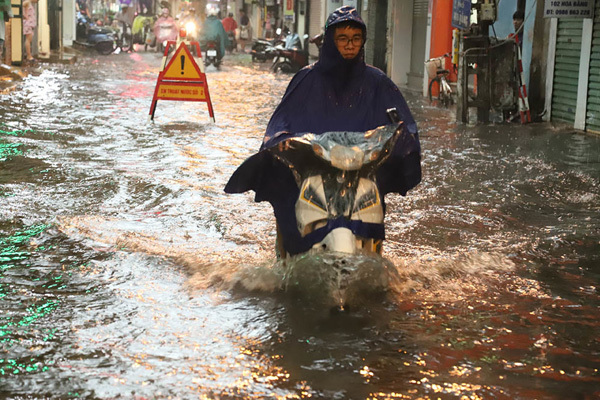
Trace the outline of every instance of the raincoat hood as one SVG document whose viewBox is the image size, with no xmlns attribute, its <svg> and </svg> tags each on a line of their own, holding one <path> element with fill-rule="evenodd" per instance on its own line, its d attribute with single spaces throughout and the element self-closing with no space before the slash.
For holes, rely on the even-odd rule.
<svg viewBox="0 0 600 400">
<path fill-rule="evenodd" d="M 342 85 L 350 76 L 357 75 L 363 72 L 365 68 L 364 55 L 364 42 L 358 54 L 354 59 L 348 60 L 344 59 L 338 50 L 334 40 L 335 28 L 343 23 L 354 22 L 362 27 L 363 36 L 366 40 L 366 25 L 354 7 L 348 6 L 343 6 L 334 11 L 327 20 L 325 28 L 325 34 L 319 60 L 314 67 L 320 69 L 329 75 L 335 80 L 334 84 L 338 86 Z"/>
</svg>

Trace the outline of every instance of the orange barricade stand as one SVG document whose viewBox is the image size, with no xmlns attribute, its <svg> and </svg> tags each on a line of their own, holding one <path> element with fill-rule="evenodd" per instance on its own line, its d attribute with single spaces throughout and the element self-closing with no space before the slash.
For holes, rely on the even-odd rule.
<svg viewBox="0 0 600 400">
<path fill-rule="evenodd" d="M 210 117 L 215 123 L 214 113 L 208 87 L 206 76 L 204 72 L 204 65 L 201 61 L 199 67 L 184 41 L 181 41 L 173 56 L 167 63 L 169 49 L 173 46 L 175 47 L 179 41 L 169 41 L 165 47 L 162 69 L 159 74 L 150 109 L 150 119 L 153 120 L 158 100 L 187 101 L 207 102 Z M 201 59 L 201 50 L 198 42 L 191 42 L 188 44 L 195 46 L 196 52 Z"/>
</svg>

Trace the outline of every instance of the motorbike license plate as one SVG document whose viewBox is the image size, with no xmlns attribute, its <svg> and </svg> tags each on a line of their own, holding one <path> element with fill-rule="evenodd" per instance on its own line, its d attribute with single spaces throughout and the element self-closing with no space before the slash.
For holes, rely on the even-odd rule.
<svg viewBox="0 0 600 400">
<path fill-rule="evenodd" d="M 217 56 L 217 52 L 218 51 L 210 49 L 212 50 L 207 50 L 207 56 L 215 57 Z"/>
</svg>

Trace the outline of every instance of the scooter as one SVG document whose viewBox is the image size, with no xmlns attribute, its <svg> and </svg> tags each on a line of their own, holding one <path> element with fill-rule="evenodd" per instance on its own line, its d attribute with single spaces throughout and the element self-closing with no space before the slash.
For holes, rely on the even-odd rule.
<svg viewBox="0 0 600 400">
<path fill-rule="evenodd" d="M 170 21 L 161 22 L 157 21 L 160 24 L 155 29 L 156 43 L 157 43 L 156 47 L 158 53 L 163 53 L 168 41 L 173 41 L 177 39 L 179 32 L 174 20 L 170 19 Z"/>
<path fill-rule="evenodd" d="M 133 42 L 131 26 L 127 23 L 123 21 L 113 20 L 112 27 L 116 34 L 117 40 L 116 44 L 119 50 L 123 52 L 128 52 L 132 50 L 133 46 Z"/>
<path fill-rule="evenodd" d="M 192 18 L 184 18 L 181 23 L 182 28 L 180 30 L 180 36 L 184 35 L 182 38 L 188 45 L 188 47 L 192 55 L 197 56 L 196 51 L 196 46 L 192 45 L 189 45 L 189 43 L 194 42 L 199 42 L 199 26 L 196 20 Z"/>
<path fill-rule="evenodd" d="M 79 11 L 77 14 L 76 37 L 75 43 L 88 48 L 93 48 L 102 55 L 107 55 L 112 53 L 118 47 L 116 45 L 118 38 L 116 34 L 112 29 L 98 26 L 92 22 L 87 15 Z"/>
<path fill-rule="evenodd" d="M 220 69 L 221 61 L 218 57 L 217 42 L 215 41 L 206 41 L 205 46 L 206 50 L 205 52 L 204 63 L 206 67 L 212 64 L 215 68 Z"/>
<path fill-rule="evenodd" d="M 226 46 L 226 50 L 230 53 L 232 53 L 237 47 L 237 43 L 235 35 L 235 31 L 231 31 L 227 32 L 228 41 L 228 45 Z"/>
<path fill-rule="evenodd" d="M 397 146 L 409 145 L 416 138 L 408 132 L 398 118 L 395 108 L 388 111 L 392 123 L 366 132 L 329 132 L 318 135 L 310 134 L 299 135 L 276 143 L 246 160 L 245 165 L 253 165 L 265 157 L 265 151 L 292 171 L 299 193 L 294 209 L 297 226 L 301 239 L 294 245 L 299 253 L 291 255 L 278 246 L 280 261 L 293 266 L 286 274 L 286 286 L 313 285 L 326 281 L 326 290 L 333 291 L 343 307 L 346 297 L 339 292 L 346 291 L 353 285 L 360 286 L 366 272 L 363 268 L 371 268 L 369 275 L 374 278 L 371 289 L 385 289 L 388 271 L 381 255 L 385 234 L 383 200 L 378 188 L 377 172 Z M 247 171 L 240 167 L 231 177 L 225 188 L 226 193 L 236 193 L 249 190 L 246 183 Z M 310 272 L 306 278 L 299 277 L 306 268 L 318 269 L 316 276 Z M 350 262 L 359 259 L 380 260 L 365 264 Z M 318 265 L 301 264 L 310 258 L 316 259 Z M 260 184 L 271 185 L 265 181 Z"/>
<path fill-rule="evenodd" d="M 275 48 L 276 54 L 271 68 L 274 72 L 295 73 L 308 64 L 308 54 L 306 42 L 308 38 L 308 35 L 304 35 L 305 47 L 304 45 L 304 50 L 297 34 L 296 34 L 286 36 L 285 47 L 279 46 Z"/>
<path fill-rule="evenodd" d="M 141 15 L 136 16 L 133 22 L 132 28 L 133 44 L 143 45 L 145 51 L 147 51 L 148 47 L 156 47 L 156 38 L 152 29 L 155 22 L 156 18 L 155 16 L 145 15 Z"/>
<path fill-rule="evenodd" d="M 276 47 L 285 45 L 285 41 L 279 36 L 282 30 L 279 27 L 277 31 L 277 36 L 271 40 L 258 38 L 253 42 L 251 52 L 253 62 L 264 62 L 268 60 L 272 60 L 277 54 Z"/>
</svg>

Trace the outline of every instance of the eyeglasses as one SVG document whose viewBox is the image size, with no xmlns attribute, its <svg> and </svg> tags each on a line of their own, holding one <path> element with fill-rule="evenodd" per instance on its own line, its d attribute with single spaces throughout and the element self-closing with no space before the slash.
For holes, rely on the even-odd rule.
<svg viewBox="0 0 600 400">
<path fill-rule="evenodd" d="M 341 36 L 335 39 L 336 43 L 341 46 L 347 46 L 351 41 L 353 45 L 358 47 L 362 45 L 363 41 L 363 36 L 359 35 L 357 35 L 350 38 L 346 36 Z"/>
</svg>

